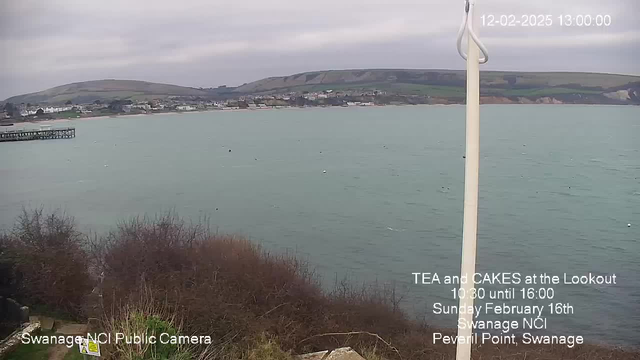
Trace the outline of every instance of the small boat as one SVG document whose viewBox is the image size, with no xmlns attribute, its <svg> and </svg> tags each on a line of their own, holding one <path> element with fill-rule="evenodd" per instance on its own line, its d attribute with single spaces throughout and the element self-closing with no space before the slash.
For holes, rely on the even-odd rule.
<svg viewBox="0 0 640 360">
<path fill-rule="evenodd" d="M 13 123 L 0 123 L 0 126 L 12 126 L 15 124 Z"/>
</svg>

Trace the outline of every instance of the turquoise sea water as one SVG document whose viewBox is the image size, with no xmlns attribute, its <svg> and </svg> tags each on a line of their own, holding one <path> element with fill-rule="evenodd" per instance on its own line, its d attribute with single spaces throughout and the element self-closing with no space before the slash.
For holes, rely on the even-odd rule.
<svg viewBox="0 0 640 360">
<path fill-rule="evenodd" d="M 0 225 L 7 230 L 22 207 L 64 208 L 84 229 L 103 232 L 125 217 L 173 210 L 194 221 L 207 215 L 220 231 L 242 233 L 276 251 L 292 251 L 307 258 L 328 283 L 347 274 L 353 281 L 392 281 L 406 296 L 404 307 L 438 325 L 455 327 L 455 318 L 432 315 L 430 306 L 436 301 L 455 305 L 449 285 L 413 285 L 413 272 L 459 273 L 460 261 L 464 164 L 464 106 L 406 106 L 402 107 L 270 110 L 161 115 L 69 121 L 57 126 L 76 126 L 76 139 L 0 143 Z M 617 274 L 618 286 L 555 285 L 555 301 L 573 304 L 574 315 L 549 316 L 547 333 L 583 335 L 587 341 L 626 345 L 639 344 L 640 332 L 640 107 L 514 105 L 510 106 L 482 106 L 479 229 L 477 271 L 564 274 Z"/>
</svg>

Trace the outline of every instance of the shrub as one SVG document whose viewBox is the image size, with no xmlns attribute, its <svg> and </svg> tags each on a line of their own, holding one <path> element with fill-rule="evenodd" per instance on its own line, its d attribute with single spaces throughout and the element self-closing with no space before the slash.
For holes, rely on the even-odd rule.
<svg viewBox="0 0 640 360">
<path fill-rule="evenodd" d="M 144 291 L 138 301 L 130 301 L 113 311 L 111 317 L 107 319 L 105 328 L 112 336 L 113 341 L 107 345 L 108 352 L 116 359 L 129 360 L 187 360 L 193 358 L 188 345 L 182 344 L 163 343 L 160 339 L 160 335 L 164 333 L 171 337 L 181 335 L 181 327 L 174 316 L 163 306 L 154 301 L 153 295 L 148 291 Z M 146 342 L 146 338 L 155 336 L 155 343 Z M 124 335 L 124 340 L 116 341 L 116 334 Z M 141 336 L 146 337 L 136 341 L 135 336 Z"/>
<path fill-rule="evenodd" d="M 337 282 L 332 292 L 323 291 L 317 278 L 306 263 L 289 254 L 273 255 L 245 238 L 210 233 L 206 226 L 188 224 L 171 214 L 154 219 L 138 218 L 122 223 L 105 237 L 93 239 L 89 246 L 93 269 L 102 275 L 101 289 L 104 301 L 103 327 L 112 333 L 139 334 L 162 333 L 205 336 L 212 336 L 212 346 L 155 345 L 150 344 L 106 346 L 105 353 L 110 353 L 112 359 L 139 360 L 153 359 L 250 360 L 289 360 L 291 353 L 301 353 L 349 346 L 372 359 L 455 359 L 455 346 L 431 343 L 434 330 L 410 319 L 399 309 L 402 298 L 391 285 L 376 284 L 353 287 L 347 281 Z M 0 240 L 0 270 L 12 277 L 7 286 L 22 297 L 59 308 L 76 309 L 91 288 L 87 257 L 82 248 L 84 239 L 75 229 L 70 218 L 57 214 L 43 216 L 41 210 L 30 213 L 24 212 L 13 232 Z M 639 353 L 589 345 L 577 346 L 570 349 L 563 346 L 482 346 L 474 345 L 474 358 L 529 359 L 635 359 Z"/>
<path fill-rule="evenodd" d="M 28 305 L 38 305 L 66 312 L 71 315 L 80 315 L 84 297 L 91 291 L 92 283 L 88 269 L 88 259 L 83 249 L 84 237 L 77 230 L 72 218 L 62 213 L 56 212 L 44 214 L 42 208 L 31 211 L 23 210 L 11 232 L 2 236 L 2 262 L 3 272 L 9 277 L 3 283 L 5 293 Z"/>
<path fill-rule="evenodd" d="M 140 287 L 146 286 L 159 298 L 163 298 L 174 313 L 184 319 L 185 329 L 188 334 L 208 335 L 223 342 L 231 336 L 235 342 L 242 341 L 248 347 L 260 333 L 268 332 L 276 336 L 285 336 L 298 333 L 301 337 L 308 332 L 300 330 L 311 324 L 315 314 L 322 313 L 325 300 L 312 273 L 307 269 L 306 265 L 290 256 L 274 256 L 265 252 L 257 245 L 238 237 L 212 234 L 204 227 L 197 225 L 188 225 L 174 216 L 168 215 L 154 220 L 136 219 L 122 224 L 105 238 L 100 253 L 104 254 L 100 269 L 104 272 L 103 291 L 106 308 L 110 309 L 116 303 L 122 299 L 138 297 Z"/>
</svg>

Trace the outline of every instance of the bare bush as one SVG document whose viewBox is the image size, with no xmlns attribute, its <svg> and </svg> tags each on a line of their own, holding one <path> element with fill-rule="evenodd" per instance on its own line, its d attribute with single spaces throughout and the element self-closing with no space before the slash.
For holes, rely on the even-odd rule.
<svg viewBox="0 0 640 360">
<path fill-rule="evenodd" d="M 83 248 L 84 236 L 76 230 L 73 218 L 59 212 L 44 214 L 42 208 L 30 211 L 24 210 L 18 218 L 12 232 L 3 236 L 3 261 L 10 264 L 10 288 L 5 290 L 13 296 L 25 303 L 33 305 L 41 305 L 66 312 L 71 315 L 80 315 L 84 298 L 91 290 L 92 282 L 88 272 L 88 260 Z"/>
</svg>

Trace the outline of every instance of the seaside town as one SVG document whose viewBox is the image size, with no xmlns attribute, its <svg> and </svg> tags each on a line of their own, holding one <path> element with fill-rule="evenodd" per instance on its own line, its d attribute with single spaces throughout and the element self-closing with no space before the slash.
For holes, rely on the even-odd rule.
<svg viewBox="0 0 640 360">
<path fill-rule="evenodd" d="M 74 103 L 71 99 L 60 105 L 23 103 L 19 104 L 5 103 L 2 107 L 3 112 L 0 117 L 7 120 L 20 121 L 106 116 L 121 114 L 144 114 L 170 112 L 182 112 L 220 110 L 233 110 L 246 109 L 250 110 L 269 109 L 277 109 L 293 107 L 366 106 L 385 105 L 424 104 L 449 103 L 444 99 L 438 99 L 422 95 L 409 95 L 389 94 L 384 91 L 377 90 L 359 91 L 335 91 L 331 89 L 317 92 L 293 92 L 269 95 L 249 95 L 223 100 L 198 97 L 170 96 L 148 100 L 119 99 L 108 101 L 97 100 L 87 103 Z"/>
</svg>

